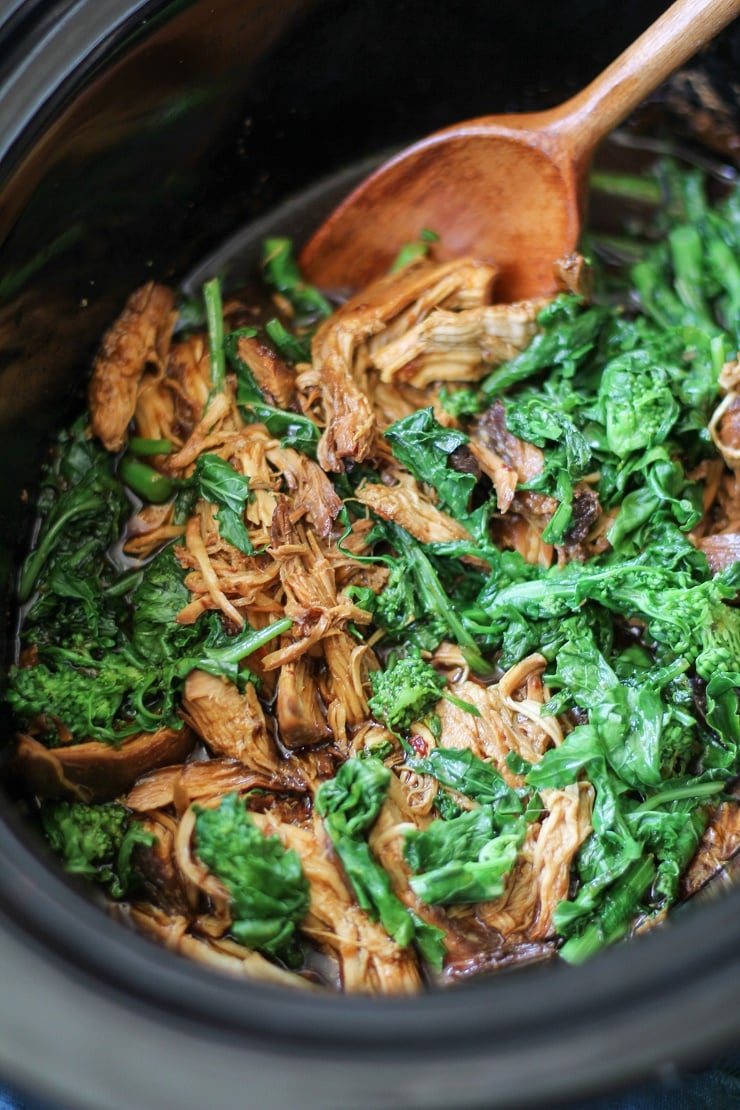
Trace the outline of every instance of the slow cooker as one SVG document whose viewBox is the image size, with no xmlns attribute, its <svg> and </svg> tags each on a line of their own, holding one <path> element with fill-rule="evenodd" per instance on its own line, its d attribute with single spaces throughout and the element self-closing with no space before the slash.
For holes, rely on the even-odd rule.
<svg viewBox="0 0 740 1110">
<path fill-rule="evenodd" d="M 478 114 L 550 107 L 584 84 L 666 7 L 665 0 L 577 0 L 567 5 L 541 0 L 360 0 L 149 0 L 6 0 L 0 19 L 0 522 L 4 658 L 11 658 L 15 631 L 13 572 L 28 541 L 33 498 L 48 437 L 83 405 L 85 374 L 100 334 L 133 288 L 150 277 L 177 284 L 207 269 L 237 233 L 246 272 L 265 228 L 280 228 L 300 240 L 357 178 L 384 154 L 440 126 Z M 76 1108 L 243 1106 L 365 1107 L 543 1107 L 705 1063 L 740 1042 L 740 890 L 687 906 L 663 929 L 607 952 L 583 967 L 539 966 L 405 999 L 338 997 L 231 979 L 188 963 L 112 920 L 89 892 L 63 876 L 24 817 L 22 802 L 5 789 L 0 806 L 0 1076 L 24 1090 Z M 735 70 L 740 59 L 740 33 L 733 27 L 643 112 L 647 126 L 675 136 L 695 153 L 731 165 L 740 152 Z"/>
</svg>

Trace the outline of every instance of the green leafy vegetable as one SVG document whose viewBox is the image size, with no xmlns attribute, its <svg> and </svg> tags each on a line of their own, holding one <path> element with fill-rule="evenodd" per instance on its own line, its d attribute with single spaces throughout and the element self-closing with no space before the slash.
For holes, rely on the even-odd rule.
<svg viewBox="0 0 740 1110">
<path fill-rule="evenodd" d="M 432 243 L 439 241 L 439 236 L 434 232 L 428 229 L 422 229 L 417 240 L 404 244 L 400 249 L 390 268 L 390 273 L 395 273 L 416 260 L 427 257 Z"/>
<path fill-rule="evenodd" d="M 61 859 L 67 871 L 105 886 L 113 897 L 121 898 L 135 885 L 135 874 L 131 865 L 131 856 L 136 845 L 151 846 L 155 841 L 154 836 L 134 820 L 126 808 L 116 803 L 89 805 L 77 802 L 44 802 L 41 811 L 41 819 L 44 832 L 52 849 Z"/>
<path fill-rule="evenodd" d="M 421 658 L 420 650 L 416 649 L 403 656 L 394 658 L 386 670 L 371 672 L 370 677 L 373 695 L 369 700 L 369 706 L 375 716 L 383 720 L 392 731 L 406 732 L 414 721 L 421 719 L 435 706 L 446 686 L 446 680 Z"/>
<path fill-rule="evenodd" d="M 270 339 L 280 353 L 294 363 L 305 363 L 310 362 L 311 358 L 310 344 L 305 340 L 300 339 L 293 335 L 278 319 L 274 318 L 265 323 L 265 330 Z"/>
<path fill-rule="evenodd" d="M 415 942 L 425 959 L 437 970 L 441 967 L 445 952 L 442 931 L 422 921 L 404 906 L 392 889 L 390 878 L 372 853 L 364 837 L 375 821 L 385 798 L 390 780 L 390 771 L 377 759 L 349 759 L 341 766 L 334 779 L 321 784 L 316 795 L 316 809 L 321 816 L 360 906 L 374 920 L 380 920 L 385 930 L 401 947 Z"/>
<path fill-rule="evenodd" d="M 456 904 L 473 903 L 499 897 L 504 891 L 504 876 L 513 868 L 523 836 L 523 827 L 495 836 L 492 812 L 486 807 L 479 807 L 446 821 L 435 821 L 425 831 L 411 830 L 404 838 L 404 857 L 416 874 L 410 879 L 410 886 L 421 899 L 430 904 Z"/>
<path fill-rule="evenodd" d="M 309 907 L 309 887 L 296 851 L 284 848 L 278 836 L 266 836 L 256 827 L 243 802 L 235 793 L 222 797 L 217 807 L 205 809 L 196 805 L 195 840 L 197 854 L 210 871 L 225 885 L 231 895 L 233 919 L 231 930 L 237 940 L 249 947 L 281 959 L 293 967 L 301 958 L 296 932 Z"/>
<path fill-rule="evenodd" d="M 502 827 L 509 819 L 518 817 L 523 811 L 521 792 L 509 786 L 495 767 L 479 758 L 469 749 L 451 749 L 435 748 L 424 758 L 411 758 L 406 761 L 409 768 L 420 774 L 428 774 L 438 780 L 442 785 L 475 801 L 491 807 L 497 827 Z"/>
<path fill-rule="evenodd" d="M 269 238 L 264 241 L 263 264 L 265 276 L 267 283 L 285 296 L 301 321 L 327 318 L 333 310 L 330 302 L 314 287 L 304 282 L 295 259 L 291 240 L 284 238 Z"/>
<path fill-rule="evenodd" d="M 464 519 L 467 515 L 471 493 L 477 479 L 471 474 L 457 471 L 448 466 L 450 456 L 461 446 L 468 442 L 468 436 L 455 429 L 445 428 L 436 421 L 431 407 L 418 410 L 392 424 L 385 432 L 385 437 L 391 444 L 394 455 L 401 462 L 418 478 L 436 489 L 443 507 L 458 519 Z"/>
<path fill-rule="evenodd" d="M 184 572 L 169 548 L 162 552 L 139 573 L 132 593 L 133 615 L 124 598 L 129 576 L 119 575 L 106 553 L 112 540 L 110 519 L 89 518 L 86 543 L 78 544 L 77 515 L 60 512 L 81 488 L 111 502 L 119 522 L 127 502 L 123 489 L 108 470 L 107 456 L 85 441 L 81 431 L 64 438 L 47 486 L 48 519 L 59 524 L 41 531 L 47 540 L 37 574 L 38 596 L 28 611 L 22 637 L 36 648 L 39 661 L 32 667 L 10 667 L 7 701 L 23 725 L 39 718 L 46 723 L 47 742 L 58 743 L 59 722 L 71 734 L 73 743 L 90 739 L 116 744 L 131 735 L 164 727 L 183 727 L 177 710 L 184 680 L 193 669 L 201 669 L 238 683 L 250 678 L 241 661 L 292 625 L 287 618 L 256 631 L 247 627 L 234 637 L 226 634 L 216 614 L 201 617 L 194 625 L 178 625 L 175 618 L 191 598 L 184 584 Z M 73 479 L 77 484 L 68 488 L 60 483 Z"/>
<path fill-rule="evenodd" d="M 221 536 L 245 554 L 253 554 L 253 548 L 244 521 L 244 512 L 249 494 L 249 483 L 248 478 L 240 474 L 227 462 L 216 455 L 205 453 L 198 457 L 195 470 L 195 480 L 198 486 L 200 496 L 218 506 L 217 519 Z"/>
<path fill-rule="evenodd" d="M 123 488 L 114 476 L 112 457 L 97 444 L 86 437 L 84 420 L 79 420 L 68 433 L 63 433 L 54 462 L 47 475 L 40 502 L 42 520 L 34 550 L 27 558 L 22 569 L 19 586 L 20 601 L 27 601 L 43 581 L 52 559 L 58 565 L 61 560 L 74 566 L 74 574 L 81 576 L 87 566 L 100 559 L 107 548 L 118 536 L 129 506 Z M 85 536 L 86 542 L 81 552 L 79 538 Z"/>
<path fill-rule="evenodd" d="M 302 414 L 277 408 L 267 403 L 248 366 L 238 355 L 238 338 L 245 334 L 252 336 L 256 334 L 254 329 L 241 329 L 228 334 L 225 341 L 225 349 L 230 362 L 236 372 L 238 380 L 237 400 L 249 420 L 263 423 L 271 434 L 280 439 L 283 446 L 292 447 L 315 459 L 316 447 L 320 438 L 320 429 L 312 420 Z M 301 350 L 301 361 L 308 354 Z"/>
</svg>

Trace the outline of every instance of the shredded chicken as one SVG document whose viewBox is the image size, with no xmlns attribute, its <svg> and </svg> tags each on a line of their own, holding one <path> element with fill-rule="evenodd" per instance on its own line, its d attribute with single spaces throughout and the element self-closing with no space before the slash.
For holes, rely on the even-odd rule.
<svg viewBox="0 0 740 1110">
<path fill-rule="evenodd" d="M 551 937 L 553 932 L 552 915 L 559 902 L 568 897 L 571 865 L 578 850 L 591 831 L 591 817 L 595 790 L 589 783 L 584 782 L 557 790 L 542 790 L 542 800 L 548 811 L 544 820 L 530 826 L 514 870 L 509 877 L 505 893 L 499 898 L 481 907 L 479 914 L 488 926 L 496 929 L 509 941 L 541 941 Z"/>
<path fill-rule="evenodd" d="M 726 464 L 731 469 L 735 471 L 740 470 L 740 391 L 740 360 L 726 364 L 720 376 L 720 384 L 726 392 L 724 398 L 716 409 L 709 423 L 709 430 L 713 440 Z"/>
<path fill-rule="evenodd" d="M 173 293 L 166 287 L 150 282 L 132 294 L 121 315 L 105 336 L 94 369 L 89 389 L 89 401 L 92 429 L 110 451 L 117 451 L 123 446 L 128 426 L 135 412 L 138 385 L 147 367 L 152 366 L 159 374 L 163 371 L 176 318 Z"/>
<path fill-rule="evenodd" d="M 281 756 L 268 729 L 264 714 L 253 684 L 248 682 L 242 695 L 233 683 L 198 670 L 191 672 L 186 682 L 181 712 L 186 721 L 203 739 L 211 751 L 218 756 L 236 759 L 254 772 L 279 781 L 284 788 L 293 789 L 306 787 L 300 770 Z"/>
<path fill-rule="evenodd" d="M 529 302 L 518 305 L 490 305 L 495 268 L 473 260 L 460 259 L 440 265 L 422 259 L 378 281 L 348 301 L 319 328 L 312 345 L 313 377 L 321 391 L 325 429 L 318 450 L 319 463 L 328 471 L 343 471 L 349 462 L 361 462 L 372 452 L 376 421 L 368 389 L 368 373 L 375 367 L 382 381 L 402 380 L 422 389 L 432 381 L 476 381 L 488 366 L 502 362 L 527 345 L 536 331 L 536 315 L 544 302 Z"/>
<path fill-rule="evenodd" d="M 135 926 L 185 956 L 227 973 L 310 989 L 317 982 L 368 994 L 404 994 L 514 963 L 551 958 L 557 949 L 555 910 L 572 896 L 577 855 L 593 831 L 595 791 L 585 765 L 570 784 L 536 791 L 526 773 L 567 738 L 582 710 L 551 716 L 545 675 L 554 652 L 544 645 L 507 669 L 479 626 L 475 599 L 499 570 L 487 544 L 518 552 L 530 564 L 545 567 L 605 551 L 620 506 L 601 511 L 597 475 L 586 475 L 569 488 L 570 522 L 557 548 L 542 538 L 561 502 L 532 488 L 549 464 L 544 450 L 510 432 L 502 400 L 468 420 L 466 387 L 526 348 L 536 334 L 543 300 L 496 304 L 496 268 L 464 257 L 441 264 L 421 258 L 351 298 L 314 329 L 310 364 L 293 365 L 240 325 L 257 314 L 238 299 L 228 304 L 225 378 L 206 332 L 172 338 L 176 317 L 172 292 L 151 282 L 134 293 L 101 345 L 89 391 L 91 430 L 110 451 L 120 451 L 129 435 L 164 442 L 145 460 L 174 490 L 164 503 L 133 508 L 117 552 L 146 575 L 146 561 L 166 547 L 183 581 L 174 630 L 186 640 L 206 626 L 217 664 L 198 654 L 198 668 L 178 672 L 173 686 L 182 727 L 130 736 L 117 747 L 88 740 L 76 744 L 59 721 L 59 747 L 44 746 L 50 720 L 33 719 L 18 740 L 14 771 L 38 798 L 121 802 L 147 836 L 133 850 L 139 885 L 126 913 Z M 294 928 L 306 961 L 297 973 L 241 943 L 235 894 L 198 853 L 198 816 L 237 795 L 243 819 L 296 855 L 309 890 Z M 407 834 L 439 830 L 458 815 L 483 824 L 484 854 L 466 864 L 484 871 L 498 814 L 481 812 L 486 792 L 452 790 L 433 764 L 470 766 L 511 800 L 514 820 L 506 809 L 507 871 L 484 887 L 487 901 L 422 899 L 411 884 Z M 368 892 L 353 885 L 350 866 L 322 809 L 323 790 L 349 760 L 383 766 L 390 783 L 355 849 L 382 869 L 379 884 L 424 935 L 440 937 L 444 958 L 435 965 L 419 942 L 401 946 L 386 930 Z M 716 574 L 740 559 L 740 362 L 723 370 L 724 396 L 709 427 L 721 459 L 700 461 L 687 477 L 704 483 L 703 515 L 690 537 Z M 453 433 L 448 463 L 453 480 L 464 474 L 467 514 L 455 520 L 427 476 L 400 463 L 388 426 L 422 408 Z M 687 896 L 727 866 L 740 845 L 740 806 L 725 801 L 708 815 L 707 831 L 682 883 Z M 397 655 L 431 666 L 431 700 L 398 728 L 377 697 L 378 683 Z M 399 559 L 389 521 L 428 548 L 430 612 L 421 614 L 414 575 L 395 615 Z M 590 273 L 582 256 L 573 254 L 555 264 L 560 286 L 587 297 Z M 246 366 L 272 410 L 239 402 L 238 378 Z M 222 644 L 264 630 L 259 648 L 236 663 Z M 227 494 L 199 482 L 204 458 L 227 475 Z M 465 550 L 450 572 L 443 545 Z M 469 628 L 474 629 L 488 670 L 473 656 Z M 32 644 L 20 664 L 32 666 L 40 655 Z M 285 317 L 293 311 L 282 294 L 276 304 Z M 381 598 L 390 576 L 394 591 Z"/>
<path fill-rule="evenodd" d="M 264 832 L 278 835 L 285 845 L 298 853 L 311 891 L 310 907 L 303 925 L 303 931 L 338 960 L 341 983 L 346 990 L 373 993 L 405 993 L 417 991 L 422 981 L 414 952 L 395 944 L 380 925 L 372 921 L 360 910 L 347 886 L 318 819 L 309 830 L 273 821 L 269 814 L 255 814 L 254 819 Z"/>
<path fill-rule="evenodd" d="M 177 729 L 163 728 L 154 733 L 143 733 L 129 738 L 118 747 L 94 741 L 49 749 L 31 735 L 20 735 L 14 760 L 14 769 L 38 796 L 50 798 L 67 798 L 85 802 L 110 800 L 130 788 L 139 776 L 154 768 L 184 760 L 195 744 L 195 735 L 187 728 Z"/>
<path fill-rule="evenodd" d="M 449 542 L 471 538 L 467 530 L 453 518 L 436 507 L 421 491 L 416 484 L 406 482 L 390 487 L 381 484 L 365 483 L 356 492 L 356 498 L 384 519 L 393 521 L 403 527 L 422 543 Z"/>
<path fill-rule="evenodd" d="M 482 305 L 462 311 L 435 310 L 425 319 L 399 337 L 381 346 L 376 343 L 372 351 L 372 363 L 379 369 L 382 382 L 402 380 L 422 389 L 434 382 L 477 381 L 493 367 L 511 359 L 529 344 L 537 331 L 536 316 L 546 302 L 537 300 L 501 305 Z"/>
<path fill-rule="evenodd" d="M 258 953 L 245 947 L 226 937 L 214 938 L 194 936 L 190 931 L 190 921 L 186 915 L 170 915 L 150 904 L 138 903 L 130 907 L 128 914 L 130 919 L 140 931 L 163 943 L 167 948 L 210 968 L 223 973 L 240 976 L 288 987 L 311 989 L 312 983 L 307 979 L 277 965 Z"/>
<path fill-rule="evenodd" d="M 469 749 L 479 758 L 491 763 L 510 786 L 523 785 L 522 777 L 512 772 L 507 763 L 509 753 L 514 752 L 530 763 L 537 763 L 549 747 L 559 745 L 564 737 L 558 719 L 541 714 L 541 707 L 548 698 L 540 679 L 546 663 L 543 657 L 535 654 L 522 661 L 505 674 L 498 684 L 485 687 L 469 680 L 452 684 L 452 690 L 464 707 L 445 700 L 438 704 L 437 711 L 441 724 L 438 746 L 451 749 Z M 471 706 L 474 712 L 467 709 L 465 705 Z"/>
</svg>

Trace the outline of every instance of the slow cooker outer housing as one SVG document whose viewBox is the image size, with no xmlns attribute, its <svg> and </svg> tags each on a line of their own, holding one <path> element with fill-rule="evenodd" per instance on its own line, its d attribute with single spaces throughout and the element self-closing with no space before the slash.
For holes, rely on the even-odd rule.
<svg viewBox="0 0 740 1110">
<path fill-rule="evenodd" d="M 336 0 L 212 0 L 208 3 L 127 3 L 123 0 L 40 3 L 9 3 L 0 17 L 0 490 L 5 657 L 13 650 L 11 582 L 31 524 L 20 491 L 33 491 L 48 435 L 82 406 L 85 370 L 101 332 L 134 286 L 152 276 L 174 283 L 232 232 L 323 177 L 467 115 L 552 104 L 581 86 L 666 5 L 634 1 L 621 5 L 617 27 L 608 0 L 585 0 L 572 4 L 431 0 L 378 1 L 354 5 Z M 186 962 L 113 922 L 87 893 L 64 879 L 20 817 L 15 799 L 0 796 L 0 1074 L 27 1089 L 79 1107 L 258 1106 L 355 1107 L 540 1106 L 708 1060 L 740 1036 L 739 892 L 683 913 L 666 930 L 604 955 L 583 968 L 535 967 L 411 999 L 336 998 L 232 981 Z M 298 235 L 331 193 L 322 190 L 316 211 L 289 216 Z"/>
</svg>

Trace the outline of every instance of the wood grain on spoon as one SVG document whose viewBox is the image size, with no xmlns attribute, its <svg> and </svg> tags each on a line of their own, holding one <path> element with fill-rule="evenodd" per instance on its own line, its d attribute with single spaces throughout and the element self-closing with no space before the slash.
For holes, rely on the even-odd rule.
<svg viewBox="0 0 740 1110">
<path fill-rule="evenodd" d="M 442 260 L 468 254 L 495 263 L 499 269 L 496 291 L 500 300 L 516 300 L 555 291 L 554 261 L 577 248 L 583 214 L 588 170 L 594 149 L 651 91 L 740 14 L 740 0 L 678 0 L 658 20 L 583 91 L 555 109 L 531 114 L 483 117 L 438 131 L 394 157 L 354 190 L 307 243 L 299 261 L 308 280 L 328 291 L 348 292 L 359 288 L 386 271 L 402 244 L 417 239 L 422 228 L 431 229 L 442 238 L 435 255 Z"/>
</svg>

